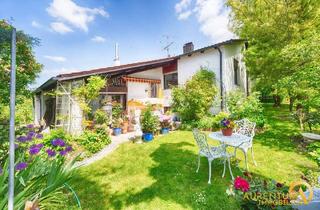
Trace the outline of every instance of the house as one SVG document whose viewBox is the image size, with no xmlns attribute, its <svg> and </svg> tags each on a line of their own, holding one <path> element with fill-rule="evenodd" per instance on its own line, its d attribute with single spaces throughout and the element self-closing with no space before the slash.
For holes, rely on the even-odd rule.
<svg viewBox="0 0 320 210">
<path fill-rule="evenodd" d="M 34 102 L 35 116 L 35 123 L 39 123 L 43 119 L 48 126 L 62 127 L 72 133 L 77 133 L 81 132 L 82 112 L 76 99 L 72 94 L 72 90 L 85 82 L 87 78 L 93 75 L 100 75 L 106 78 L 107 82 L 107 86 L 101 90 L 100 95 L 96 102 L 95 106 L 100 107 L 103 100 L 116 101 L 122 104 L 124 109 L 128 109 L 132 101 L 136 101 L 143 103 L 160 104 L 165 110 L 170 108 L 171 94 L 170 86 L 178 85 L 182 85 L 196 73 L 201 67 L 205 67 L 211 70 L 215 73 L 219 90 L 219 97 L 217 97 L 217 105 L 213 107 L 213 111 L 217 111 L 225 109 L 226 103 L 226 96 L 229 91 L 239 88 L 248 94 L 249 90 L 249 83 L 242 52 L 246 47 L 245 41 L 240 39 L 233 39 L 222 42 L 196 50 L 191 42 L 183 45 L 183 54 L 177 56 L 122 65 L 120 63 L 116 46 L 116 52 L 115 65 L 111 67 L 102 68 L 57 75 L 57 76 L 50 79 L 36 89 Z M 49 93 L 57 89 L 60 94 L 56 95 Z"/>
</svg>

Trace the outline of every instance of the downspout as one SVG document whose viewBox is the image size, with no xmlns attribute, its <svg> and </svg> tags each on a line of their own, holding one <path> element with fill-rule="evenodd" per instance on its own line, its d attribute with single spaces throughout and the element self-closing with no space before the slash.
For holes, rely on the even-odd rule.
<svg viewBox="0 0 320 210">
<path fill-rule="evenodd" d="M 222 52 L 220 48 L 219 47 L 215 47 L 215 49 L 217 49 L 219 53 L 219 60 L 220 76 L 220 91 L 221 103 L 220 107 L 221 105 L 221 111 L 225 110 L 224 109 L 224 97 L 223 92 L 224 94 L 223 83 L 223 77 L 222 73 L 223 75 L 222 62 Z"/>
</svg>

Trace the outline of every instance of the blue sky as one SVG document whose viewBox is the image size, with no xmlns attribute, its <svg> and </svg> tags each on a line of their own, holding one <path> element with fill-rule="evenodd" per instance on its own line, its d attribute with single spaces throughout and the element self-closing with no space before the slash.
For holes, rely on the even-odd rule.
<svg viewBox="0 0 320 210">
<path fill-rule="evenodd" d="M 219 41 L 226 40 L 233 36 L 228 29 L 228 11 L 224 6 L 224 0 L 0 0 L 0 19 L 13 19 L 12 23 L 16 28 L 41 39 L 41 46 L 35 48 L 35 53 L 38 61 L 44 65 L 43 71 L 33 86 L 37 86 L 53 76 L 62 73 L 85 70 L 113 65 L 115 42 L 119 43 L 121 64 L 139 61 L 166 57 L 166 52 L 162 49 L 167 42 L 175 42 L 170 49 L 170 54 L 175 55 L 180 54 L 184 43 L 192 41 L 197 49 Z M 170 36 L 167 41 L 166 36 Z"/>
</svg>

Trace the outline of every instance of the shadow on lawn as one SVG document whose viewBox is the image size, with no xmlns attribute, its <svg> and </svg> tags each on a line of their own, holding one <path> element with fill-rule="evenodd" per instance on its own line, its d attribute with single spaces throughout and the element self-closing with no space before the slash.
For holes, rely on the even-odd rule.
<svg viewBox="0 0 320 210">
<path fill-rule="evenodd" d="M 234 200 L 228 198 L 225 192 L 230 182 L 231 178 L 227 171 L 225 178 L 221 178 L 223 167 L 222 163 L 218 159 L 213 162 L 212 185 L 207 185 L 208 175 L 208 163 L 206 159 L 202 158 L 200 170 L 198 174 L 195 172 L 196 166 L 197 155 L 188 149 L 192 146 L 193 149 L 195 145 L 184 142 L 180 143 L 169 143 L 161 144 L 159 148 L 154 151 L 150 156 L 155 161 L 155 166 L 149 170 L 149 174 L 153 177 L 155 181 L 153 184 L 139 192 L 134 192 L 130 190 L 124 193 L 113 195 L 109 202 L 114 209 L 120 209 L 143 202 L 148 202 L 155 198 L 157 198 L 173 203 L 178 203 L 184 208 L 190 207 L 193 208 L 209 209 L 213 206 L 219 208 L 225 207 L 236 208 L 237 206 Z M 238 171 L 233 167 L 234 171 Z"/>
</svg>

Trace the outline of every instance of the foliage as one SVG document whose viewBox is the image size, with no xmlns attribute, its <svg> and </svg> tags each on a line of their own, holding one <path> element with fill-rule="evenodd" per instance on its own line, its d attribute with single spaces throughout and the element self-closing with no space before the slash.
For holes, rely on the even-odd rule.
<svg viewBox="0 0 320 210">
<path fill-rule="evenodd" d="M 17 137 L 15 154 L 16 158 L 15 169 L 15 195 L 14 200 L 16 209 L 23 209 L 25 204 L 26 200 L 35 201 L 39 202 L 40 208 L 43 209 L 50 209 L 62 207 L 67 199 L 65 184 L 73 177 L 73 168 L 72 170 L 73 161 L 68 164 L 65 163 L 65 156 L 73 149 L 65 145 L 52 145 L 49 147 L 44 147 L 42 140 L 42 135 L 36 132 L 30 124 L 27 135 Z M 2 186 L 0 190 L 0 197 L 2 198 L 0 202 L 0 209 L 6 209 L 8 200 L 8 155 L 5 160 L 1 164 L 3 167 L 0 174 L 0 185 Z M 60 143 L 64 142 L 62 139 Z"/>
<path fill-rule="evenodd" d="M 106 113 L 107 112 L 101 109 L 98 109 L 95 113 L 94 120 L 95 118 L 95 123 L 102 125 L 103 124 L 109 124 L 110 122 L 110 118 L 108 114 Z"/>
<path fill-rule="evenodd" d="M 44 134 L 43 143 L 46 145 L 50 145 L 52 141 L 53 140 L 57 139 L 61 139 L 65 140 L 66 143 L 70 143 L 72 140 L 72 136 L 65 131 L 66 130 L 60 129 L 52 129 L 49 134 Z"/>
<path fill-rule="evenodd" d="M 234 0 L 228 0 L 228 5 L 232 10 L 232 23 L 234 32 L 242 38 L 247 39 L 249 47 L 245 52 L 245 60 L 247 68 L 251 76 L 255 79 L 255 83 L 261 88 L 267 90 L 271 90 L 275 96 L 284 95 L 290 97 L 291 104 L 298 97 L 297 92 L 305 88 L 297 86 L 292 87 L 290 84 L 295 74 L 304 74 L 309 68 L 320 67 L 319 57 L 320 53 L 319 34 L 319 24 L 320 26 L 319 12 L 320 2 L 307 0 L 282 0 L 270 1 L 246 0 L 242 1 Z M 279 86 L 282 80 L 287 80 L 284 85 Z M 294 81 L 300 83 L 298 76 Z M 313 81 L 316 82 L 316 78 L 309 78 Z"/>
<path fill-rule="evenodd" d="M 229 118 L 230 114 L 225 112 L 219 112 L 218 114 L 213 117 L 212 128 L 216 129 L 219 128 L 220 128 L 221 121 L 226 118 Z"/>
<path fill-rule="evenodd" d="M 314 142 L 308 145 L 308 153 L 312 159 L 316 161 L 319 166 L 320 166 L 320 142 Z"/>
<path fill-rule="evenodd" d="M 239 176 L 235 179 L 227 190 L 227 194 L 230 195 L 235 196 L 237 200 L 241 201 L 241 207 L 244 209 L 264 209 L 269 210 L 274 209 L 275 206 L 281 206 L 281 209 L 291 209 L 288 191 L 288 187 L 281 183 L 268 179 L 263 179 L 259 177 L 254 176 L 248 172 L 244 172 L 244 178 Z"/>
<path fill-rule="evenodd" d="M 21 96 L 26 96 L 30 97 L 30 92 L 27 87 L 34 81 L 42 69 L 42 65 L 37 62 L 34 55 L 33 48 L 39 45 L 39 40 L 26 34 L 22 31 L 17 31 L 16 58 L 16 94 L 18 99 Z M 11 33 L 12 27 L 3 20 L 0 20 L 0 107 L 4 107 L 9 105 L 9 89 L 10 73 L 11 51 Z M 17 104 L 24 102 L 17 99 Z"/>
<path fill-rule="evenodd" d="M 79 101 L 80 104 L 79 104 L 84 113 L 87 115 L 91 113 L 91 110 L 90 103 L 99 96 L 100 92 L 100 91 L 106 84 L 106 80 L 103 78 L 99 76 L 92 76 L 88 78 L 86 84 L 84 84 L 81 86 L 73 90 L 73 94 L 76 96 Z"/>
<path fill-rule="evenodd" d="M 214 124 L 214 117 L 212 116 L 205 116 L 199 120 L 197 124 L 197 126 L 199 129 L 208 130 L 212 128 Z"/>
<path fill-rule="evenodd" d="M 182 120 L 183 121 L 190 121 L 194 120 L 197 121 L 209 114 L 209 109 L 213 106 L 214 102 L 215 95 L 217 94 L 217 89 L 215 85 L 215 74 L 211 71 L 207 69 L 202 68 L 194 75 L 193 75 L 191 79 L 187 81 L 185 85 L 181 87 L 174 87 L 172 90 L 172 108 L 174 112 L 178 113 Z"/>
<path fill-rule="evenodd" d="M 115 128 L 120 128 L 121 126 L 122 121 L 122 117 L 123 111 L 121 103 L 119 103 L 113 102 L 112 105 L 112 126 Z"/>
<path fill-rule="evenodd" d="M 232 116 L 232 118 L 237 120 L 241 119 L 246 118 L 254 122 L 256 122 L 257 127 L 263 127 L 265 123 L 265 120 L 263 114 L 263 109 L 262 104 L 259 99 L 259 93 L 255 92 L 250 95 L 246 97 L 244 93 L 239 90 L 235 90 L 237 91 L 230 92 L 228 96 L 227 106 Z"/>
<path fill-rule="evenodd" d="M 102 149 L 107 145 L 111 143 L 111 139 L 109 135 L 106 131 L 105 129 L 97 129 L 97 131 L 88 131 L 90 130 L 84 131 L 84 132 L 79 138 L 78 136 L 77 142 L 78 142 L 85 147 L 85 149 L 94 154 L 95 153 L 99 152 Z"/>
<path fill-rule="evenodd" d="M 143 111 L 141 115 L 141 127 L 143 132 L 146 133 L 154 133 L 158 130 L 159 126 L 159 121 L 158 117 L 153 114 L 152 110 L 152 106 L 150 105 L 148 105 Z"/>
</svg>

